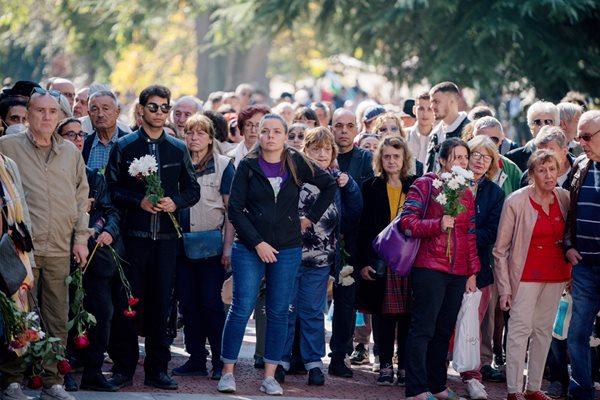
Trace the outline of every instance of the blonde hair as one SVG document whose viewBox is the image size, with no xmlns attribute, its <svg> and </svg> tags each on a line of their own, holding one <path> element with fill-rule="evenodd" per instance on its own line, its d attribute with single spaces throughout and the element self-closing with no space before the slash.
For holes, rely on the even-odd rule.
<svg viewBox="0 0 600 400">
<path fill-rule="evenodd" d="M 406 134 L 402 128 L 402 122 L 399 116 L 398 117 L 395 113 L 388 112 L 378 115 L 372 127 L 371 132 L 373 134 L 378 134 L 379 128 L 385 125 L 385 121 L 388 119 L 393 119 L 396 123 L 399 128 L 398 135 L 405 140 L 407 139 Z M 386 135 L 387 136 L 390 134 Z"/>
<path fill-rule="evenodd" d="M 308 148 L 314 145 L 318 147 L 322 147 L 330 145 L 332 149 L 332 153 L 331 164 L 335 163 L 337 157 L 338 149 L 335 140 L 334 136 L 328 128 L 320 126 L 312 128 L 305 131 L 305 137 L 302 149 L 302 153 L 306 154 Z"/>
<path fill-rule="evenodd" d="M 383 168 L 382 154 L 384 147 L 388 146 L 397 149 L 403 150 L 403 164 L 400 171 L 400 177 L 403 178 L 409 175 L 409 171 L 411 167 L 413 160 L 412 154 L 406 141 L 401 136 L 385 136 L 379 144 L 373 156 L 373 169 L 376 176 L 383 176 L 387 178 L 385 171 Z"/>
<path fill-rule="evenodd" d="M 194 114 L 188 118 L 185 124 L 184 129 L 184 135 L 193 130 L 198 129 L 206 132 L 213 141 L 209 143 L 207 152 L 197 165 L 195 166 L 196 170 L 201 171 L 206 167 L 208 163 L 213 157 L 214 137 L 215 133 L 213 125 L 211 119 L 206 116 L 202 114 Z"/>
<path fill-rule="evenodd" d="M 484 135 L 479 135 L 468 141 L 468 145 L 470 152 L 470 157 L 472 157 L 473 152 L 481 148 L 485 149 L 489 154 L 492 158 L 492 160 L 488 169 L 484 176 L 489 180 L 493 180 L 498 172 L 500 168 L 499 164 L 500 156 L 496 144 L 488 137 Z"/>
</svg>

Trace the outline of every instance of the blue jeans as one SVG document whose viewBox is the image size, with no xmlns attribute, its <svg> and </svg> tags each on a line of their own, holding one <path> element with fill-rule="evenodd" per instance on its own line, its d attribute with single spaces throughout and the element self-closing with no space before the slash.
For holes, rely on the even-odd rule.
<svg viewBox="0 0 600 400">
<path fill-rule="evenodd" d="M 300 322 L 300 354 L 307 370 L 317 367 L 322 368 L 323 364 L 321 358 L 325 356 L 325 334 L 323 304 L 326 298 L 327 286 L 330 268 L 326 267 L 307 267 L 301 266 L 296 276 L 288 319 L 288 330 L 281 365 L 289 371 L 297 317 Z"/>
<path fill-rule="evenodd" d="M 261 261 L 255 250 L 248 249 L 245 245 L 236 242 L 233 247 L 231 261 L 233 280 L 233 297 L 223 332 L 221 360 L 227 364 L 234 364 L 237 360 L 247 323 L 256 302 L 262 278 L 266 277 L 266 309 L 267 323 L 264 359 L 265 363 L 276 364 L 280 362 L 287 335 L 287 330 L 289 307 L 295 277 L 301 261 L 301 247 L 279 250 L 276 263 L 265 263 Z"/>
<path fill-rule="evenodd" d="M 600 309 L 600 266 L 587 266 L 580 263 L 572 268 L 572 287 L 573 309 L 567 340 L 571 359 L 572 372 L 569 388 L 569 393 L 574 399 L 590 400 L 594 398 L 595 392 L 592 377 L 589 339 L 592 334 L 596 316 Z"/>
</svg>

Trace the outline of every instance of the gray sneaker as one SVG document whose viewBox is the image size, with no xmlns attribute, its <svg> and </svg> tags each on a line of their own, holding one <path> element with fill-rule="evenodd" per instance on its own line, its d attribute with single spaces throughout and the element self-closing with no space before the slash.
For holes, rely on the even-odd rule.
<svg viewBox="0 0 600 400">
<path fill-rule="evenodd" d="M 232 393 L 236 391 L 236 384 L 235 379 L 232 373 L 225 373 L 221 378 L 218 383 L 217 388 L 218 391 L 224 393 Z"/>
<path fill-rule="evenodd" d="M 24 394 L 21 387 L 20 383 L 11 383 L 1 394 L 0 398 L 4 400 L 29 400 L 29 397 Z"/>
<path fill-rule="evenodd" d="M 283 394 L 283 390 L 279 383 L 273 378 L 275 377 L 268 377 L 263 380 L 263 381 L 260 388 L 260 391 L 265 393 L 269 395 L 281 395 Z"/>
<path fill-rule="evenodd" d="M 50 388 L 47 389 L 45 388 L 42 390 L 39 398 L 41 400 L 76 400 L 73 396 L 66 392 L 63 386 L 59 384 L 55 384 Z"/>
</svg>

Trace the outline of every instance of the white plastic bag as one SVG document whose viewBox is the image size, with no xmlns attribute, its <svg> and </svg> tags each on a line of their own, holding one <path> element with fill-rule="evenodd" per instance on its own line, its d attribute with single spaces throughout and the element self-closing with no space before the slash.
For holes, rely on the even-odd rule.
<svg viewBox="0 0 600 400">
<path fill-rule="evenodd" d="M 459 373 L 478 369 L 480 365 L 480 325 L 479 321 L 478 310 L 481 298 L 481 291 L 478 290 L 473 293 L 464 293 L 460 310 L 457 319 L 454 344 L 452 366 Z"/>
<path fill-rule="evenodd" d="M 558 340 L 562 340 L 566 339 L 569 327 L 572 314 L 572 298 L 570 294 L 566 294 L 565 296 L 561 297 L 558 307 L 557 312 L 553 326 L 552 336 Z"/>
</svg>

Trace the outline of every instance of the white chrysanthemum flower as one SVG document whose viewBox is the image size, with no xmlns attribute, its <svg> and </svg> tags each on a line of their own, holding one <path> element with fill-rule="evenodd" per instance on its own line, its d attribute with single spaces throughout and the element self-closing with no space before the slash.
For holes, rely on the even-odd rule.
<svg viewBox="0 0 600 400">
<path fill-rule="evenodd" d="M 457 190 L 460 188 L 460 184 L 458 182 L 456 178 L 455 178 L 448 180 L 448 188 L 450 188 L 452 190 Z"/>
<path fill-rule="evenodd" d="M 343 287 L 344 286 L 349 286 L 353 284 L 354 284 L 355 281 L 353 277 L 349 276 L 347 276 L 343 278 L 341 283 Z"/>
<path fill-rule="evenodd" d="M 440 175 L 440 176 L 442 180 L 447 180 L 452 178 L 452 174 L 448 172 L 445 172 Z"/>
<path fill-rule="evenodd" d="M 443 186 L 443 182 L 442 181 L 438 179 L 434 179 L 432 183 L 432 186 L 437 189 L 441 188 Z"/>
<path fill-rule="evenodd" d="M 152 155 L 146 155 L 141 158 L 140 159 L 142 174 L 143 176 L 147 176 L 153 173 L 157 173 L 157 165 L 156 158 Z"/>
<path fill-rule="evenodd" d="M 447 201 L 447 198 L 445 194 L 444 193 L 440 193 L 435 199 L 439 204 L 443 206 L 446 205 Z"/>
<path fill-rule="evenodd" d="M 466 184 L 466 180 L 464 176 L 460 175 L 456 175 L 454 179 L 455 179 L 457 183 L 461 186 L 464 186 Z"/>
<path fill-rule="evenodd" d="M 344 277 L 348 276 L 352 274 L 354 270 L 353 266 L 347 265 L 343 267 L 340 272 L 340 276 Z"/>
<path fill-rule="evenodd" d="M 140 167 L 137 159 L 133 159 L 135 160 L 130 164 L 128 171 L 129 175 L 133 177 L 135 177 L 141 173 Z"/>
<path fill-rule="evenodd" d="M 462 176 L 466 179 L 473 179 L 473 172 L 469 170 L 467 170 L 459 166 L 456 166 L 456 165 L 452 167 L 452 172 L 458 175 Z"/>
</svg>

